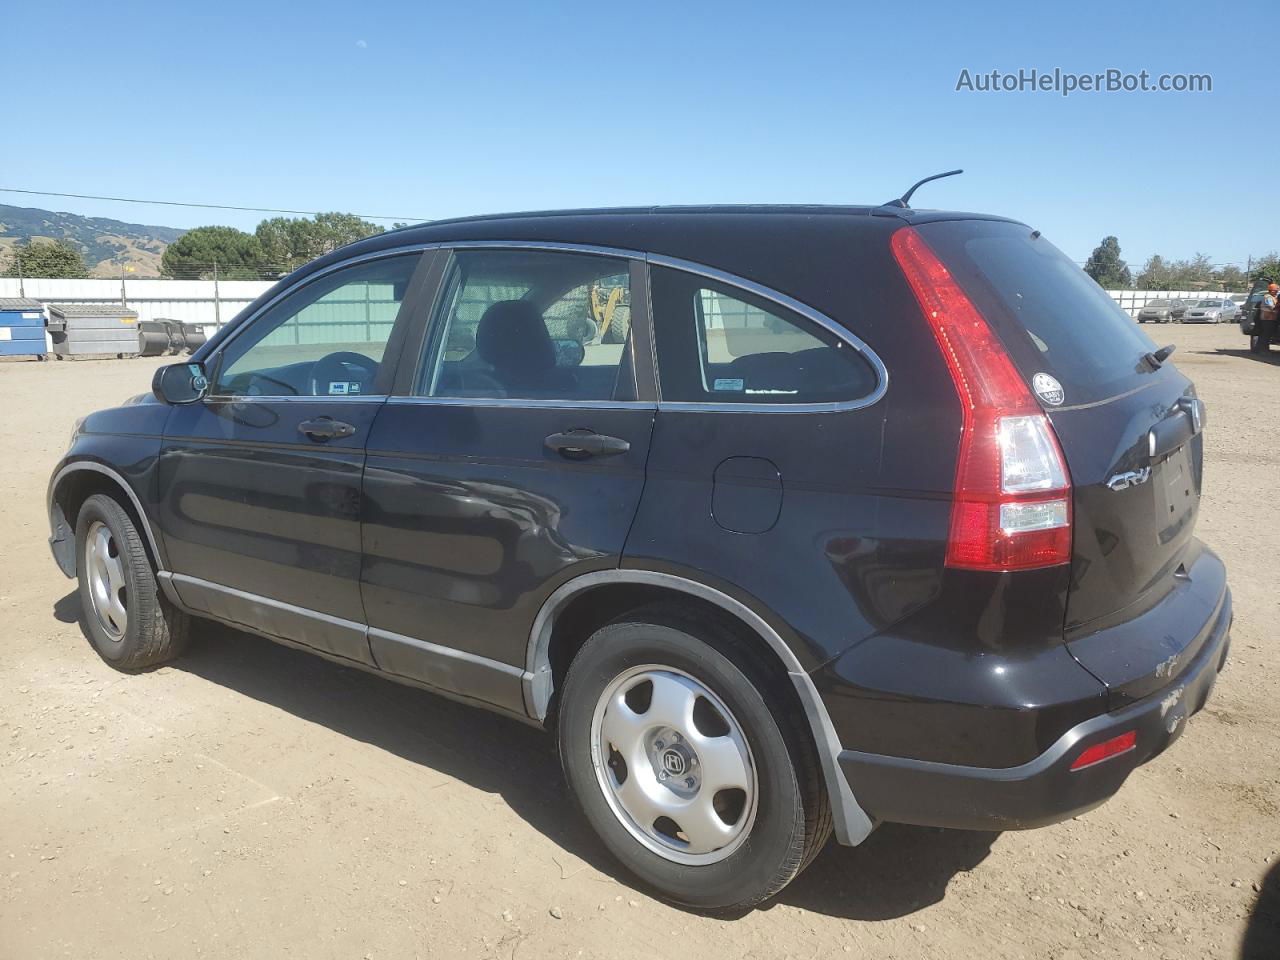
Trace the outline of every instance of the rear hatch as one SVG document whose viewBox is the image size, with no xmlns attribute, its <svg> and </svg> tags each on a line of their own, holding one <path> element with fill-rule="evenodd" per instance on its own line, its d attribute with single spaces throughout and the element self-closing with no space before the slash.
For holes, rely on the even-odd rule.
<svg viewBox="0 0 1280 960">
<path fill-rule="evenodd" d="M 1140 619 L 1187 582 L 1187 566 L 1199 556 L 1193 534 L 1201 494 L 1203 409 L 1189 380 L 1168 360 L 1160 364 L 1148 359 L 1158 346 L 1074 263 L 1029 227 L 1005 222 L 960 220 L 923 224 L 919 229 L 1002 339 L 1013 360 L 1049 416 L 1066 457 L 1073 489 L 1072 566 L 1064 629 L 1071 653 L 1117 694 L 1148 692 L 1158 672 L 1168 682 L 1168 661 L 1174 655 L 1184 666 L 1209 629 L 1205 623 L 1185 623 L 1158 643 L 1123 653 L 1092 639 L 1111 628 Z M 1201 610 L 1202 601 L 1186 609 Z"/>
</svg>

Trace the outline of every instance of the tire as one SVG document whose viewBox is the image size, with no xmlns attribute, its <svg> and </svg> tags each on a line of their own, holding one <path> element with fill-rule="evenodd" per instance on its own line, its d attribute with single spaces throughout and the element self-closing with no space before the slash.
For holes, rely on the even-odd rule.
<svg viewBox="0 0 1280 960">
<path fill-rule="evenodd" d="M 84 627 L 95 650 L 110 665 L 124 672 L 137 672 L 176 658 L 186 645 L 190 630 L 189 617 L 170 603 L 159 590 L 157 581 L 139 533 L 128 513 L 111 496 L 96 493 L 83 503 L 76 520 L 76 547 L 77 569 Z"/>
<path fill-rule="evenodd" d="M 594 632 L 574 658 L 563 685 L 558 720 L 560 753 L 565 775 L 588 821 L 615 857 L 630 871 L 667 900 L 706 911 L 743 911 L 778 893 L 821 851 L 831 832 L 831 811 L 813 744 L 784 693 L 786 683 L 765 667 L 737 636 L 710 620 L 664 604 L 641 609 Z M 713 775 L 729 789 L 709 790 Z"/>
</svg>

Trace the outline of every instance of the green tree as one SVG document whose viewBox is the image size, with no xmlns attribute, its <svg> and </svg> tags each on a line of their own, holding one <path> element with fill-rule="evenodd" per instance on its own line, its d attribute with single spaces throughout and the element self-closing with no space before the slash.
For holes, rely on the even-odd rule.
<svg viewBox="0 0 1280 960">
<path fill-rule="evenodd" d="M 208 279 L 214 276 L 214 264 L 217 263 L 217 275 L 224 279 L 257 279 L 263 275 L 263 251 L 256 237 L 235 228 L 226 226 L 206 226 L 192 229 L 166 248 L 161 260 L 161 274 L 165 277 L 183 279 Z"/>
<path fill-rule="evenodd" d="M 1246 282 L 1244 273 L 1239 267 L 1232 265 L 1226 265 L 1215 271 L 1215 278 L 1224 292 L 1242 291 L 1246 290 L 1248 285 Z"/>
<path fill-rule="evenodd" d="M 1260 279 L 1267 279 L 1273 281 L 1280 282 L 1280 254 L 1272 251 L 1254 259 L 1249 275 L 1250 282 Z"/>
<path fill-rule="evenodd" d="M 270 268 L 282 274 L 292 271 L 312 258 L 306 255 L 311 246 L 309 231 L 312 221 L 307 219 L 279 217 L 262 220 L 255 229 L 255 236 L 262 250 L 264 261 Z"/>
<path fill-rule="evenodd" d="M 283 272 L 288 272 L 316 258 L 357 240 L 383 232 L 383 228 L 351 214 L 331 212 L 318 214 L 313 218 L 293 218 L 277 217 L 263 220 L 255 230 L 255 235 L 269 264 Z"/>
<path fill-rule="evenodd" d="M 11 261 L 4 275 L 8 277 L 71 278 L 83 278 L 88 276 L 88 269 L 80 250 L 64 240 L 31 239 L 17 243 L 12 252 Z"/>
<path fill-rule="evenodd" d="M 1215 279 L 1213 267 L 1208 254 L 1198 253 L 1194 257 L 1184 260 L 1179 260 L 1170 262 L 1171 285 L 1172 289 L 1200 290 L 1213 285 Z"/>
<path fill-rule="evenodd" d="M 1171 273 L 1168 265 L 1160 255 L 1152 255 L 1146 262 L 1136 279 L 1136 285 L 1139 289 L 1154 290 L 1160 290 L 1169 289 L 1169 284 Z"/>
<path fill-rule="evenodd" d="M 1105 289 L 1129 288 L 1132 284 L 1132 278 L 1127 264 L 1121 259 L 1118 239 L 1114 236 L 1107 236 L 1093 251 L 1084 267 L 1085 272 Z"/>
</svg>

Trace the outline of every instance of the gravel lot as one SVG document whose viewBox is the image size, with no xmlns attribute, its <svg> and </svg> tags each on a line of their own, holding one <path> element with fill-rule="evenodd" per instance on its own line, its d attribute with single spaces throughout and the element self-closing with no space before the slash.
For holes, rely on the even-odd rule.
<svg viewBox="0 0 1280 960">
<path fill-rule="evenodd" d="M 156 360 L 0 364 L 0 543 L 0 616 L 7 649 L 0 661 L 0 957 L 96 957 L 660 957 L 807 958 L 859 954 L 874 958 L 1280 957 L 1280 701 L 1276 574 L 1280 553 L 1280 354 L 1251 358 L 1236 327 L 1147 327 L 1158 342 L 1176 341 L 1175 363 L 1195 379 L 1209 410 L 1205 496 L 1198 531 L 1228 562 L 1237 607 L 1232 658 L 1211 700 L 1174 748 L 1135 774 L 1115 800 L 1077 820 L 1029 833 L 982 834 L 887 826 L 857 850 L 832 846 L 775 903 L 729 922 L 693 915 L 655 901 L 618 871 L 583 825 L 561 780 L 551 740 L 538 731 L 210 624 L 182 662 L 130 678 L 103 665 L 80 632 L 74 584 L 58 574 L 46 548 L 45 484 L 76 417 L 147 389 Z"/>
</svg>

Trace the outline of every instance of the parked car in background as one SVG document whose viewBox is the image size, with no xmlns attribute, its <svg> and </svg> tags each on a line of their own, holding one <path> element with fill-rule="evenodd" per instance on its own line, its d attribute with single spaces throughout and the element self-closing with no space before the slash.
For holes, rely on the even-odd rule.
<svg viewBox="0 0 1280 960">
<path fill-rule="evenodd" d="M 1139 323 L 1149 322 L 1166 323 L 1181 319 L 1186 311 L 1186 301 L 1175 299 L 1160 299 L 1149 301 L 1139 312 L 1137 318 Z"/>
<path fill-rule="evenodd" d="M 1276 342 L 1277 332 L 1275 322 L 1271 323 L 1269 329 L 1264 329 L 1261 316 L 1262 301 L 1272 279 L 1264 276 L 1254 282 L 1245 302 L 1240 310 L 1239 317 L 1241 332 L 1250 338 L 1250 351 L 1256 354 L 1264 354 L 1269 352 L 1271 343 Z"/>
<path fill-rule="evenodd" d="M 1182 323 L 1210 323 L 1233 322 L 1237 319 L 1239 311 L 1238 305 L 1232 299 L 1225 297 L 1219 298 L 1209 298 L 1198 300 L 1186 310 Z"/>
<path fill-rule="evenodd" d="M 1029 226 L 995 217 L 895 207 L 658 208 L 530 214 L 445 221 L 383 233 L 330 253 L 279 282 L 184 362 L 158 369 L 151 396 L 82 419 L 47 488 L 52 550 L 62 574 L 78 578 L 86 635 L 102 659 L 128 673 L 175 658 L 200 616 L 554 730 L 565 775 L 586 820 L 621 864 L 668 899 L 699 908 L 745 908 L 777 893 L 814 859 L 830 836 L 857 845 L 881 822 L 999 831 L 1062 821 L 1111 797 L 1133 770 L 1170 746 L 1205 702 L 1228 654 L 1232 607 L 1224 563 L 1193 534 L 1201 497 L 1204 409 L 1190 380 L 1080 268 Z M 594 335 L 584 342 L 566 320 L 590 316 Z"/>
</svg>

